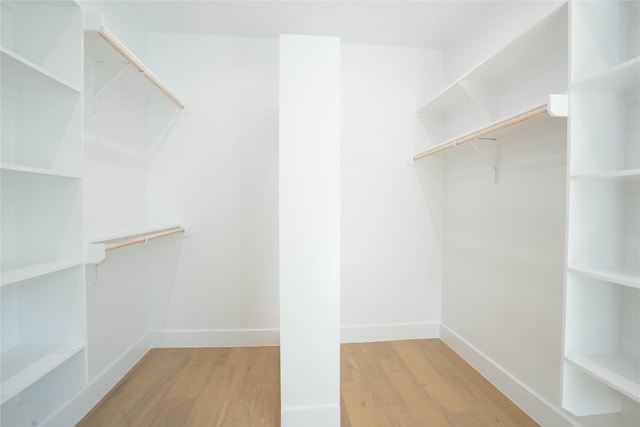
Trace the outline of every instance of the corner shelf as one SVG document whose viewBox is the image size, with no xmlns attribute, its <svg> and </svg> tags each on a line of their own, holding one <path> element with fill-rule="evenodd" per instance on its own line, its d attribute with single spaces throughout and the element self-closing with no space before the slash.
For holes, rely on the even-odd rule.
<svg viewBox="0 0 640 427">
<path fill-rule="evenodd" d="M 451 83 L 441 91 L 424 102 L 417 109 L 417 114 L 449 111 L 465 102 L 470 102 L 481 108 L 489 118 L 495 120 L 495 101 L 492 97 L 494 83 L 500 81 L 531 64 L 541 59 L 558 47 L 558 40 L 566 40 L 566 6 L 559 6 L 532 27 L 525 30 L 510 43 Z"/>
<path fill-rule="evenodd" d="M 14 397 L 69 359 L 84 349 L 84 345 L 61 346 L 35 345 L 21 345 L 1 354 L 2 366 L 2 382 L 0 383 L 1 399 L 2 404 Z"/>
</svg>

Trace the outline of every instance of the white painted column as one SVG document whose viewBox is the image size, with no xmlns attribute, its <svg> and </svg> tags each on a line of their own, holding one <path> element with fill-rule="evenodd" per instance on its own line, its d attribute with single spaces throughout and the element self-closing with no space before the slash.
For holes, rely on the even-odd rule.
<svg viewBox="0 0 640 427">
<path fill-rule="evenodd" d="M 280 40 L 279 159 L 280 285 L 281 426 L 338 426 L 340 422 L 340 328 L 340 38 L 327 37 L 281 35 Z"/>
</svg>

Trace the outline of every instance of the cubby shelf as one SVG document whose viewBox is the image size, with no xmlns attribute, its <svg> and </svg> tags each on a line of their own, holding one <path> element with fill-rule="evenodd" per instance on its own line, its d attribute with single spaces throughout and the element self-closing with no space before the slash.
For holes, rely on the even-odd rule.
<svg viewBox="0 0 640 427">
<path fill-rule="evenodd" d="M 20 90 L 62 92 L 73 92 L 80 93 L 81 89 L 57 77 L 43 68 L 12 51 L 2 46 L 0 61 L 2 64 L 2 84 L 9 87 Z"/>
<path fill-rule="evenodd" d="M 36 264 L 12 268 L 8 268 L 2 272 L 2 279 L 0 283 L 0 286 L 8 285 L 41 276 L 43 276 L 70 268 L 83 265 L 81 260 L 69 260 L 67 261 L 63 261 L 43 263 Z"/>
<path fill-rule="evenodd" d="M 640 78 L 640 58 L 638 54 L 638 19 L 640 11 L 637 2 L 615 1 L 597 2 L 572 2 L 571 7 L 571 65 L 569 147 L 567 262 L 564 344 L 563 407 L 573 414 L 579 416 L 612 414 L 626 411 L 621 395 L 640 403 L 640 269 L 638 256 L 640 229 L 640 172 L 638 137 L 640 132 L 638 121 Z"/>
<path fill-rule="evenodd" d="M 595 173 L 589 174 L 571 175 L 569 179 L 573 181 L 586 180 L 602 180 L 625 181 L 629 181 L 636 180 L 640 179 L 640 169 L 629 169 L 627 170 L 620 170 L 608 172 Z"/>
<path fill-rule="evenodd" d="M 640 277 L 639 272 L 626 269 L 612 269 L 596 268 L 577 266 L 569 266 L 568 270 L 570 273 L 574 273 L 600 280 L 633 288 L 640 289 Z"/>
<path fill-rule="evenodd" d="M 86 347 L 80 344 L 76 345 L 53 346 L 51 345 L 34 345 L 28 344 L 15 347 L 3 353 L 0 358 L 2 366 L 2 381 L 0 385 L 1 393 L 1 404 L 12 398 L 56 368 L 82 350 Z"/>
<path fill-rule="evenodd" d="M 584 356 L 586 355 L 566 355 L 565 360 L 582 370 L 585 373 L 626 396 L 635 401 L 640 403 L 640 361 L 619 353 Z"/>
<path fill-rule="evenodd" d="M 70 174 L 50 169 L 38 168 L 27 166 L 18 165 L 6 163 L 0 163 L 0 170 L 2 171 L 2 175 L 5 176 L 15 175 L 16 176 L 33 174 L 34 175 L 41 175 L 62 178 L 76 179 L 80 179 L 80 174 Z"/>
<path fill-rule="evenodd" d="M 81 202 L 83 74 L 82 63 L 82 8 L 74 1 L 17 1 L 5 0 L 0 3 L 2 21 L 0 43 L 2 161 L 0 165 L 0 204 L 2 211 L 0 295 L 2 334 L 0 354 L 0 425 L 44 425 L 86 383 L 84 281 Z"/>
<path fill-rule="evenodd" d="M 637 91 L 640 86 L 640 57 L 635 57 L 621 64 L 593 75 L 573 84 L 573 89 L 584 90 L 592 90 L 616 92 L 629 91 Z"/>
</svg>

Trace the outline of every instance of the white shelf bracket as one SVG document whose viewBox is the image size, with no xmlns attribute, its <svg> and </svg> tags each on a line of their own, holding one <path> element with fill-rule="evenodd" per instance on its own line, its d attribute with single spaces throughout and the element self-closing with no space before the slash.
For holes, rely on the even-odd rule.
<svg viewBox="0 0 640 427">
<path fill-rule="evenodd" d="M 458 83 L 464 90 L 469 98 L 482 113 L 491 121 L 495 120 L 497 115 L 496 99 L 495 92 L 496 94 L 495 84 L 492 82 L 462 80 Z"/>
<path fill-rule="evenodd" d="M 478 148 L 474 141 L 469 142 L 469 144 L 474 150 L 481 160 L 487 164 L 493 170 L 494 174 L 494 178 L 493 182 L 498 184 L 500 177 L 499 169 L 500 165 L 500 145 L 496 143 L 494 145 L 494 155 L 493 160 L 489 157 Z"/>
</svg>

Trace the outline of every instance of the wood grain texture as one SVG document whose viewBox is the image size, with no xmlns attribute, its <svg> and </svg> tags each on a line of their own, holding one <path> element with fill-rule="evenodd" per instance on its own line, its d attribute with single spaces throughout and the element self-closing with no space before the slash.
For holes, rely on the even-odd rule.
<svg viewBox="0 0 640 427">
<path fill-rule="evenodd" d="M 279 351 L 278 347 L 152 349 L 77 426 L 83 427 L 124 426 L 280 426 Z M 341 426 L 533 426 L 537 424 L 518 408 L 442 342 L 435 339 L 375 343 L 347 344 L 341 346 Z"/>
</svg>

